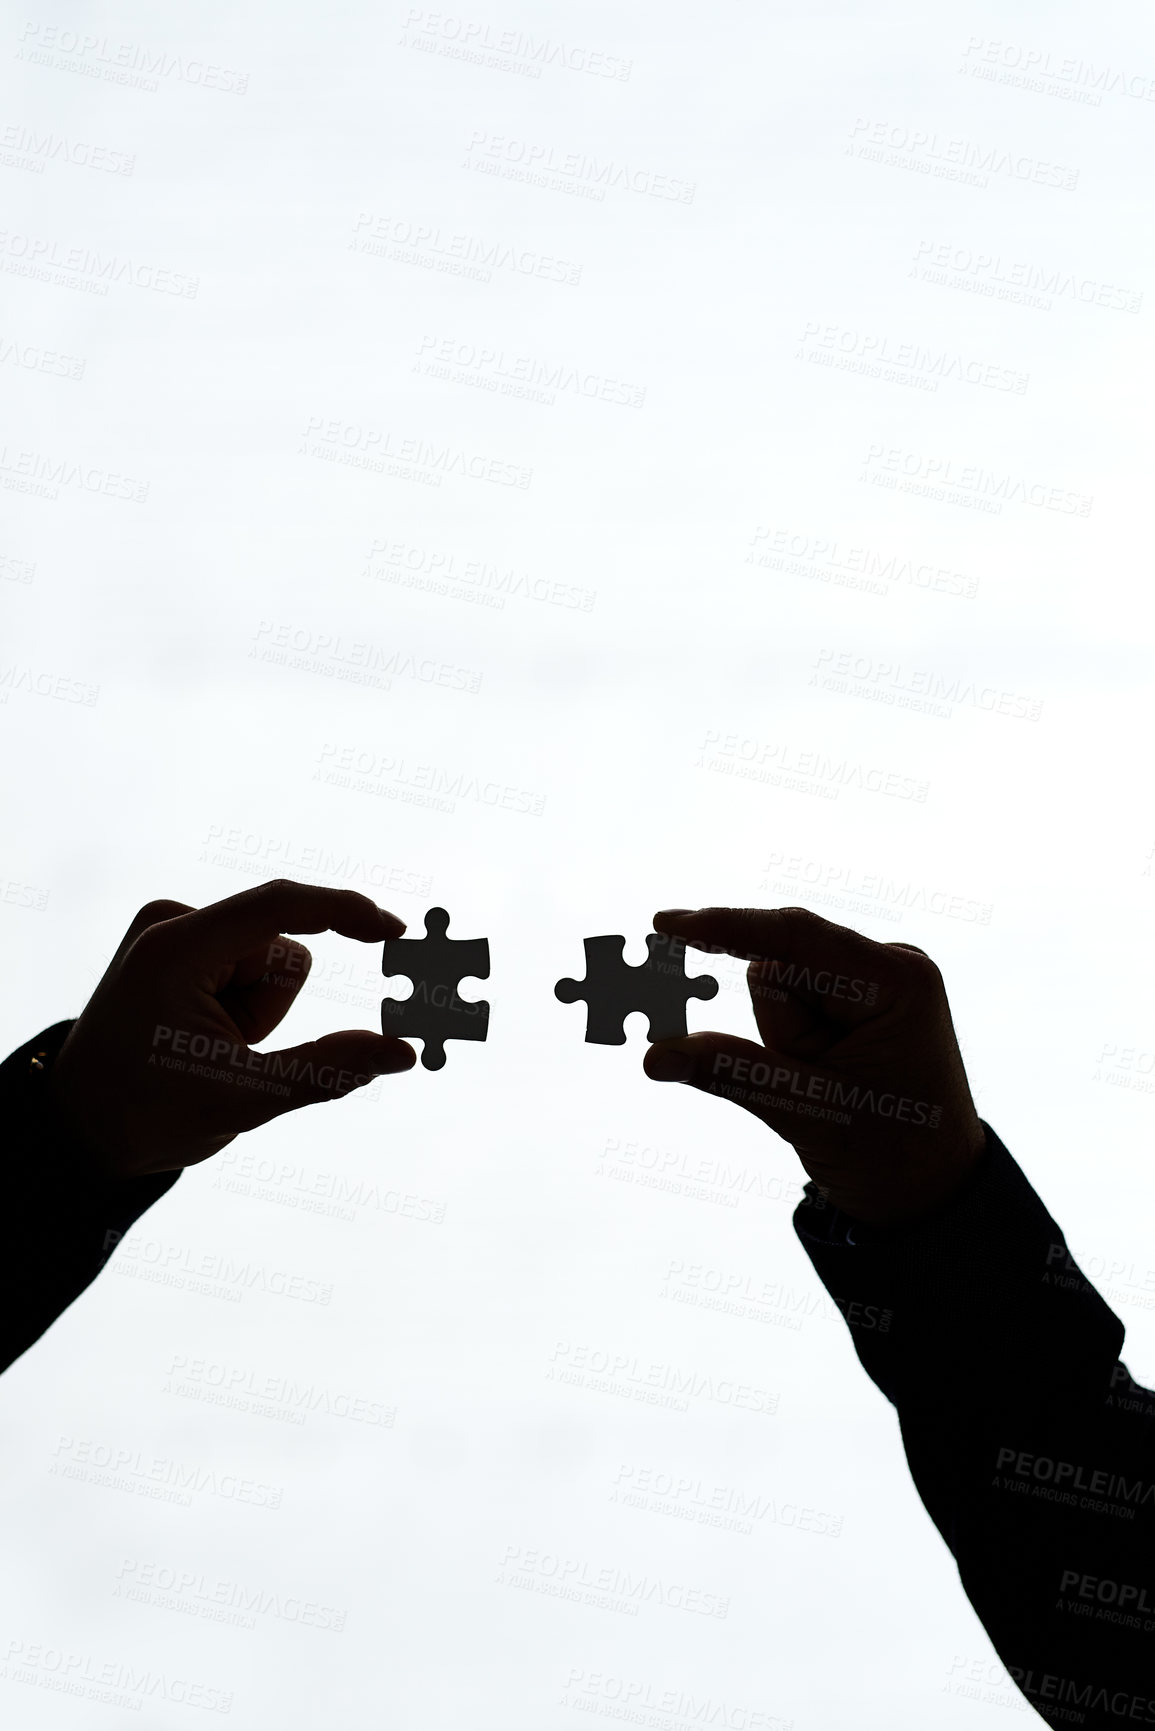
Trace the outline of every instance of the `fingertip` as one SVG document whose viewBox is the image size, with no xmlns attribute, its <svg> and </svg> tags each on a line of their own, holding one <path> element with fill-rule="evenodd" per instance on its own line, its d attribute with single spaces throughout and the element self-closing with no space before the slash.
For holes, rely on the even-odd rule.
<svg viewBox="0 0 1155 1731">
<path fill-rule="evenodd" d="M 644 1073 L 651 1079 L 661 1082 L 684 1082 L 689 1080 L 694 1072 L 694 1058 L 690 1052 L 675 1043 L 655 1043 L 646 1052 L 643 1062 Z"/>
<path fill-rule="evenodd" d="M 693 918 L 696 910 L 680 908 L 668 908 L 658 911 L 653 918 L 654 929 L 660 931 L 681 926 L 687 920 Z"/>
<path fill-rule="evenodd" d="M 374 1066 L 375 1073 L 380 1075 L 402 1073 L 413 1068 L 417 1060 L 417 1054 L 415 1048 L 403 1041 L 396 1040 L 382 1051 Z"/>
<path fill-rule="evenodd" d="M 383 936 L 387 938 L 394 938 L 402 934 L 407 928 L 406 922 L 386 909 L 376 907 L 382 929 Z"/>
</svg>

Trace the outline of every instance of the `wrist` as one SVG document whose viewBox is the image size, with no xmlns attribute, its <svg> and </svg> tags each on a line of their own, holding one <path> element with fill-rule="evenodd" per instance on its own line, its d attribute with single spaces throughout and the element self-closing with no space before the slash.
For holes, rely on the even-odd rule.
<svg viewBox="0 0 1155 1731">
<path fill-rule="evenodd" d="M 850 1219 L 884 1232 L 919 1225 L 934 1219 L 963 1200 L 977 1181 L 989 1156 L 989 1146 L 985 1128 L 977 1118 L 967 1142 L 956 1150 L 948 1161 L 912 1179 L 908 1172 L 883 1184 L 817 1185 L 825 1200 Z"/>
<path fill-rule="evenodd" d="M 123 1177 L 118 1151 L 103 1144 L 93 1132 L 86 1111 L 72 1099 L 67 1073 L 66 1037 L 55 1053 L 49 1053 L 39 1069 L 32 1069 L 32 1081 L 40 1133 L 61 1164 L 69 1169 L 74 1177 L 97 1183 L 115 1182 Z"/>
</svg>

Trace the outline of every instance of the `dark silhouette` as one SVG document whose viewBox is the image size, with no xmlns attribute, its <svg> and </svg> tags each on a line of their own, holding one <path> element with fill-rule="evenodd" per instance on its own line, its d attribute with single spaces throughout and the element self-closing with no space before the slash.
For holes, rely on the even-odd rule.
<svg viewBox="0 0 1155 1731">
<path fill-rule="evenodd" d="M 182 1168 L 208 1159 L 245 1131 L 289 1110 L 339 1097 L 379 1074 L 409 1069 L 416 1059 L 411 1046 L 369 1031 L 338 1032 L 282 1052 L 254 1053 L 249 1043 L 266 1039 L 284 1018 L 309 973 L 308 948 L 283 933 L 333 930 L 361 942 L 380 943 L 403 932 L 405 924 L 357 893 L 273 881 L 197 911 L 172 900 L 151 902 L 139 911 L 80 1018 L 52 1026 L 0 1063 L 0 1117 L 7 1129 L 8 1247 L 0 1269 L 0 1369 L 10 1365 L 94 1279 L 133 1222 L 174 1184 Z"/>
<path fill-rule="evenodd" d="M 1135 1384 L 1119 1359 L 1125 1329 L 1073 1262 L 1060 1230 L 999 1138 L 974 1110 L 939 969 L 914 946 L 875 943 L 804 909 L 666 911 L 654 924 L 697 948 L 749 959 L 748 984 L 762 1045 L 718 1033 L 697 1034 L 651 1047 L 644 1065 L 654 1079 L 683 1081 L 741 1105 L 793 1145 L 810 1178 L 793 1219 L 798 1236 L 847 1324 L 862 1366 L 896 1408 L 911 1474 L 928 1513 L 955 1557 L 964 1590 L 1021 1694 L 1051 1724 L 1107 1728 L 1126 1722 L 1155 1725 L 1155 1394 Z"/>
<path fill-rule="evenodd" d="M 964 1589 L 1022 1695 L 1049 1723 L 1102 1727 L 1155 1722 L 1155 1394 L 1135 1384 L 1119 1359 L 1125 1329 L 1073 1262 L 1062 1234 L 997 1134 L 976 1115 L 938 968 L 914 946 L 876 943 L 804 910 L 669 910 L 654 919 L 660 933 L 699 949 L 744 957 L 761 1044 L 714 1032 L 662 1040 L 646 1052 L 646 1073 L 733 1100 L 791 1143 L 811 1179 L 793 1219 L 801 1241 L 848 1326 L 862 1366 L 896 1408 L 910 1469 L 926 1509 L 955 1557 Z M 49 1028 L 0 1064 L 0 1112 L 8 1129 L 9 1247 L 1 1268 L 0 1369 L 24 1352 L 97 1275 L 120 1238 L 186 1167 L 210 1158 L 239 1134 L 291 1109 L 339 1097 L 379 1074 L 412 1068 L 413 1048 L 367 1030 L 344 1031 L 277 1053 L 251 1050 L 280 1024 L 309 973 L 309 951 L 287 932 L 334 930 L 361 942 L 390 943 L 405 926 L 357 893 L 274 882 L 197 911 L 175 902 L 151 902 L 136 916 L 81 1017 Z"/>
</svg>

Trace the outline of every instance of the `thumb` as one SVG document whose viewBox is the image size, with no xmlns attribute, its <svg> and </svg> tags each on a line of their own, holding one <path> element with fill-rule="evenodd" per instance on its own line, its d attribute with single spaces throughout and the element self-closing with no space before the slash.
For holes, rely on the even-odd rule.
<svg viewBox="0 0 1155 1731">
<path fill-rule="evenodd" d="M 813 1131 L 826 1117 L 837 1123 L 842 1115 L 824 1104 L 832 1085 L 831 1079 L 809 1065 L 751 1041 L 726 1034 L 707 1032 L 656 1043 L 645 1054 L 644 1071 L 652 1080 L 684 1082 L 704 1092 L 730 1100 L 759 1119 L 793 1146 L 814 1141 Z"/>
<path fill-rule="evenodd" d="M 381 1036 L 362 1029 L 327 1034 L 319 1039 L 279 1051 L 256 1054 L 263 1062 L 253 1070 L 251 1105 L 245 1112 L 245 1128 L 253 1128 L 286 1112 L 337 1098 L 371 1082 L 379 1074 L 398 1073 L 412 1068 L 417 1059 L 413 1047 L 399 1039 Z"/>
</svg>

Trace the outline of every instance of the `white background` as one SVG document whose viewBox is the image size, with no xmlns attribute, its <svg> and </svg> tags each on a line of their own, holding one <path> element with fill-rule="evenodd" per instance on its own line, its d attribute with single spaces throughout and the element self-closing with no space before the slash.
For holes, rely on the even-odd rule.
<svg viewBox="0 0 1155 1731">
<path fill-rule="evenodd" d="M 824 1730 L 1001 1724 L 1018 1705 L 907 1476 L 894 1413 L 866 1378 L 791 1229 L 800 1172 L 787 1145 L 717 1101 L 645 1080 L 638 1018 L 623 1049 L 583 1045 L 583 1009 L 552 997 L 591 932 L 626 932 L 633 961 L 657 906 L 802 903 L 877 938 L 921 944 L 942 966 L 975 1094 L 1127 1324 L 1131 1372 L 1155 1378 L 1150 1233 L 1152 811 L 1147 707 L 1154 42 L 1146 7 L 526 6 L 456 16 L 378 7 L 61 7 L 6 27 L 3 397 L 4 1050 L 81 1007 L 138 905 L 163 894 L 200 906 L 274 875 L 365 889 L 415 927 L 434 902 L 492 950 L 490 1037 L 357 1097 L 274 1123 L 189 1175 L 144 1218 L 103 1277 L 2 1380 L 4 1711 L 20 1727 L 190 1727 L 216 1704 L 239 1726 L 565 1731 L 632 1706 L 639 1724 Z M 377 1021 L 379 952 L 321 937 L 313 977 L 279 1044 Z M 675 1300 L 677 1262 L 770 1289 L 757 1319 Z M 607 1571 L 659 1587 L 631 1616 L 548 1591 Z M 684 1410 L 635 1398 L 651 1368 L 694 1383 Z M 738 988 L 689 1020 L 753 1032 Z M 754 1507 L 747 1533 L 693 1519 L 711 1499 Z M 656 1508 L 621 1500 L 649 1472 L 684 1484 Z M 616 1394 L 556 1370 L 623 1360 Z M 408 440 L 427 448 L 424 481 L 389 463 Z M 123 1706 L 101 1702 L 94 1678 L 133 1674 Z M 673 1609 L 674 1586 L 725 1616 Z M 252 1392 L 281 1381 L 282 1405 L 262 1411 Z"/>
</svg>

